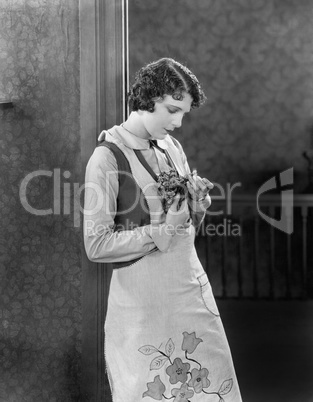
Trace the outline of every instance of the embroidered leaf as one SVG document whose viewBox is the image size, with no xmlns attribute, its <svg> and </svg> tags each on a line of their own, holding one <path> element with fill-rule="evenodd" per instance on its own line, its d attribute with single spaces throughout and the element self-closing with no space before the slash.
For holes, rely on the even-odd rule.
<svg viewBox="0 0 313 402">
<path fill-rule="evenodd" d="M 138 351 L 144 354 L 145 355 L 150 355 L 159 351 L 153 346 L 149 345 L 145 345 L 138 349 Z"/>
<path fill-rule="evenodd" d="M 223 382 L 218 392 L 220 395 L 224 395 L 228 394 L 231 390 L 233 385 L 233 381 L 232 379 L 228 379 Z"/>
<path fill-rule="evenodd" d="M 171 340 L 173 339 L 169 339 L 165 347 L 165 353 L 169 356 L 171 356 L 175 349 L 175 346 L 173 341 Z"/>
<path fill-rule="evenodd" d="M 168 358 L 169 357 L 160 355 L 153 359 L 150 365 L 150 370 L 157 370 L 161 368 L 165 363 L 168 359 Z"/>
</svg>

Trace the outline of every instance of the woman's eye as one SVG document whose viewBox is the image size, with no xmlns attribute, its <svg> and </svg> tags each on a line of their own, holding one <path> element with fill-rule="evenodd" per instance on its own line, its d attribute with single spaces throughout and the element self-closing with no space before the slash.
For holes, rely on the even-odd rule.
<svg viewBox="0 0 313 402">
<path fill-rule="evenodd" d="M 173 114 L 178 112 L 178 110 L 176 109 L 168 109 L 169 113 Z"/>
</svg>

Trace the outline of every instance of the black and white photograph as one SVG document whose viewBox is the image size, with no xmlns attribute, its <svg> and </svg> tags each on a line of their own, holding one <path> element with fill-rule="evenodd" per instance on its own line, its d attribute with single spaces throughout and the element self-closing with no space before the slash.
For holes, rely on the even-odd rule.
<svg viewBox="0 0 313 402">
<path fill-rule="evenodd" d="M 313 402 L 313 0 L 0 0 L 0 402 Z"/>
</svg>

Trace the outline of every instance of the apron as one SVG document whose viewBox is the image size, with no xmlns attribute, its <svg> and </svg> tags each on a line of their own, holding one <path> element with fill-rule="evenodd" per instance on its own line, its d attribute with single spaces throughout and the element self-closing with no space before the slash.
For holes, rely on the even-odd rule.
<svg viewBox="0 0 313 402">
<path fill-rule="evenodd" d="M 182 230 L 173 237 L 171 245 L 167 252 L 154 251 L 127 267 L 113 270 L 109 293 L 107 314 L 105 324 L 105 360 L 112 394 L 113 402 L 134 402 L 170 399 L 175 402 L 241 402 L 240 393 L 227 340 L 208 278 L 199 260 L 194 246 L 195 230 L 192 225 L 187 229 Z M 151 223 L 163 223 L 165 218 L 155 182 L 141 164 L 132 150 L 117 142 L 129 162 L 135 180 L 145 196 L 149 206 Z M 174 145 L 170 145 L 168 151 L 180 175 L 186 175 L 179 153 Z"/>
</svg>

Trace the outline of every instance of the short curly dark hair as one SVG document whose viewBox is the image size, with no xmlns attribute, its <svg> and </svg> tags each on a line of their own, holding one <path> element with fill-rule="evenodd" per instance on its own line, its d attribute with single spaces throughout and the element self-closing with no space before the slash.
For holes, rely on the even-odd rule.
<svg viewBox="0 0 313 402">
<path fill-rule="evenodd" d="M 171 58 L 163 58 L 150 63 L 143 67 L 136 73 L 135 80 L 129 91 L 128 96 L 129 106 L 131 111 L 145 110 L 150 112 L 154 112 L 155 99 L 162 98 L 166 95 L 170 95 L 176 100 L 183 100 L 183 92 L 189 93 L 192 98 L 191 108 L 198 108 L 204 103 L 206 98 L 204 93 L 197 78 L 188 68 Z"/>
</svg>

